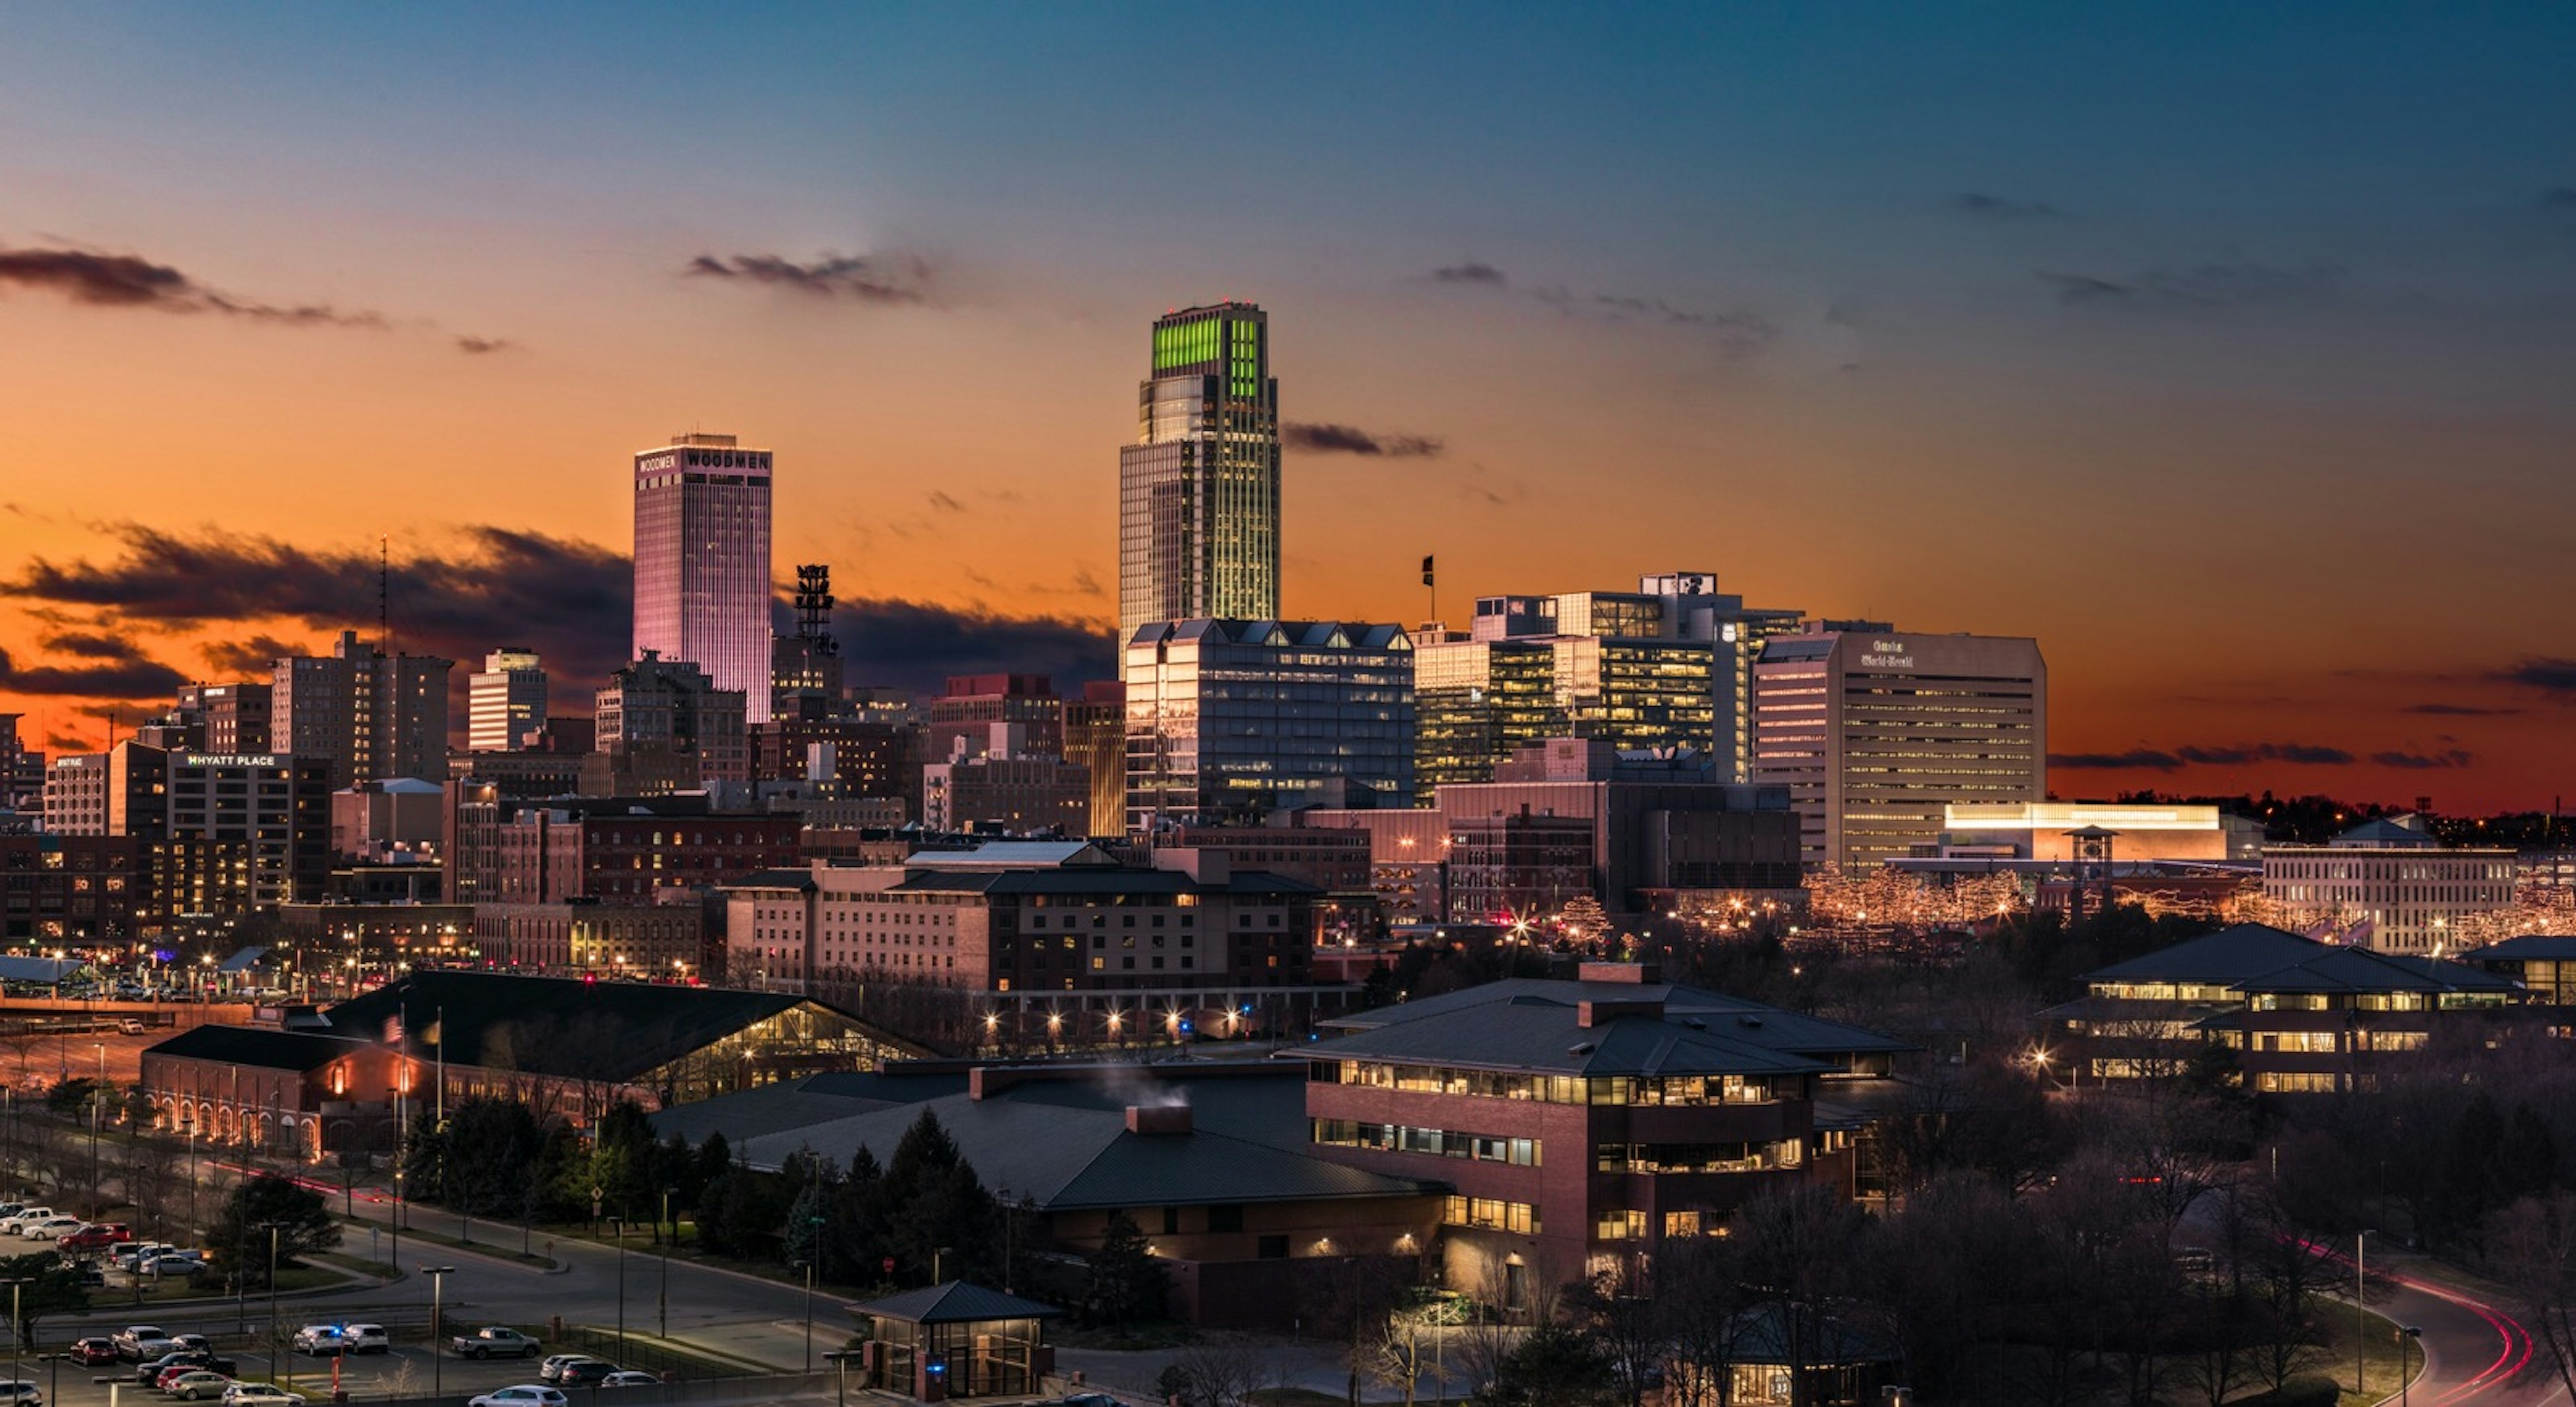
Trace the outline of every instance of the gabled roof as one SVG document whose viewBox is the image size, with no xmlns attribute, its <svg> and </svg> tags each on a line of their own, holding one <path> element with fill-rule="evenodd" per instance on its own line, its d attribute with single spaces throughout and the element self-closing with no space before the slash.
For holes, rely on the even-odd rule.
<svg viewBox="0 0 2576 1407">
<path fill-rule="evenodd" d="M 980 1323 L 1000 1320 L 1063 1317 L 1064 1309 L 961 1281 L 951 1281 L 852 1306 L 854 1314 L 891 1319 L 916 1324 Z"/>
<path fill-rule="evenodd" d="M 257 1068 L 301 1072 L 316 1069 L 366 1048 L 369 1043 L 336 1036 L 259 1027 L 207 1024 L 191 1028 L 149 1047 L 146 1054 L 211 1061 Z"/>
<path fill-rule="evenodd" d="M 1579 1025 L 1575 1005 L 1538 995 L 1525 995 L 1500 1003 L 1489 1003 L 1363 1030 L 1307 1048 L 1317 1056 L 1601 1077 L 1828 1073 L 1834 1066 L 1736 1037 L 1763 1028 L 1752 1027 L 1679 1016 L 1633 1015 L 1609 1018 L 1589 1027 Z"/>
<path fill-rule="evenodd" d="M 1792 1055 L 1821 1058 L 1861 1053 L 1895 1053 L 1916 1049 L 1908 1043 L 1861 1027 L 1796 1013 L 1730 995 L 1677 984 L 1523 978 L 1484 984 L 1455 992 L 1344 1015 L 1321 1024 L 1342 1031 L 1372 1030 L 1530 1000 L 1560 1009 L 1567 1029 L 1572 1030 L 1578 1003 L 1662 1001 L 1667 1020 L 1684 1024 L 1697 1019 L 1708 1032 L 1738 1042 Z"/>
<path fill-rule="evenodd" d="M 2576 961 L 2576 935 L 2524 934 L 2460 954 L 2461 962 L 2477 964 L 2496 962 L 2518 963 L 2528 961 Z"/>
<path fill-rule="evenodd" d="M 2085 975 L 2087 983 L 2167 983 L 2222 988 L 2232 993 L 2446 992 L 2498 992 L 2515 990 L 2512 983 L 2458 961 L 2385 954 L 2362 948 L 2332 945 L 2261 925 L 2244 923 Z"/>
<path fill-rule="evenodd" d="M 2167 982 L 2222 986 L 2242 978 L 2278 970 L 2326 950 L 2327 944 L 2276 928 L 2252 923 L 2235 925 L 2085 974 L 2086 982 Z"/>
<path fill-rule="evenodd" d="M 419 969 L 393 983 L 322 1012 L 334 1034 L 370 1041 L 398 1041 L 410 1055 L 547 1076 L 593 1080 L 632 1079 L 771 1017 L 799 1007 L 830 1008 L 797 995 L 623 981 L 600 982 L 452 969 Z M 900 1050 L 927 1054 L 911 1043 L 871 1027 L 869 1038 Z"/>
<path fill-rule="evenodd" d="M 2365 846 L 2379 848 L 2438 848 L 2439 840 L 2428 833 L 2384 819 L 2373 819 L 2339 834 L 2331 844 L 2338 846 Z"/>
</svg>

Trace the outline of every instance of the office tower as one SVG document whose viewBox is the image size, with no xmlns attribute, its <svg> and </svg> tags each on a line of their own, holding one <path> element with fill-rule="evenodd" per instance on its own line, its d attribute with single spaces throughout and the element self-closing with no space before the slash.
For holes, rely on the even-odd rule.
<svg viewBox="0 0 2576 1407">
<path fill-rule="evenodd" d="M 2290 909 L 2311 935 L 2330 925 L 2343 942 L 2385 953 L 2441 955 L 2442 949 L 2467 946 L 2459 929 L 2471 916 L 2509 907 L 2514 902 L 2515 852 L 2510 848 L 2450 848 L 2430 832 L 2428 817 L 2413 814 L 2364 822 L 2323 845 L 2268 845 L 2261 848 L 2263 896 Z"/>
<path fill-rule="evenodd" d="M 744 781 L 750 776 L 750 754 L 745 722 L 746 698 L 742 691 L 720 687 L 694 662 L 664 660 L 648 649 L 642 658 L 611 675 L 610 683 L 596 692 L 596 744 L 583 772 L 583 791 L 590 795 L 651 795 L 695 789 L 719 780 Z"/>
<path fill-rule="evenodd" d="M 1939 844 L 1950 803 L 2039 802 L 2045 798 L 2046 666 L 2031 638 L 1909 634 L 1871 622 L 1815 622 L 1804 632 L 1770 638 L 1754 668 L 1754 781 L 1786 786 L 1801 823 L 1801 861 L 1855 873 Z"/>
<path fill-rule="evenodd" d="M 1543 738 L 1567 735 L 1598 739 L 1624 750 L 1692 749 L 1715 756 L 1718 781 L 1743 781 L 1749 774 L 1750 669 L 1763 639 L 1796 628 L 1796 611 L 1745 607 L 1740 596 L 1719 594 L 1713 573 L 1677 572 L 1643 577 L 1637 591 L 1480 598 L 1468 633 L 1446 632 L 1417 641 L 1418 775 L 1426 795 L 1447 784 L 1491 781 L 1497 763 Z"/>
<path fill-rule="evenodd" d="M 384 654 L 351 631 L 343 631 L 331 656 L 278 659 L 271 682 L 271 746 L 300 758 L 328 760 L 334 790 L 391 777 L 437 778 L 445 775 L 448 719 L 447 679 L 454 662 L 436 657 Z"/>
<path fill-rule="evenodd" d="M 942 695 L 930 703 L 924 739 L 924 761 L 947 761 L 961 739 L 978 750 L 985 744 L 991 723 L 1020 724 L 1023 731 L 1015 749 L 1027 755 L 1063 756 L 1065 704 L 1046 675 L 987 674 L 948 677 Z"/>
<path fill-rule="evenodd" d="M 22 812 L 42 808 L 44 754 L 25 748 L 19 734 L 19 725 L 23 715 L 15 713 L 0 713 L 0 812 Z"/>
<path fill-rule="evenodd" d="M 771 451 L 739 447 L 732 435 L 687 433 L 673 436 L 668 445 L 634 455 L 635 514 L 633 655 L 697 664 L 718 689 L 742 693 L 751 723 L 771 717 Z"/>
<path fill-rule="evenodd" d="M 222 684 L 194 684 L 181 687 L 177 700 L 182 713 L 194 713 L 200 720 L 205 751 L 218 754 L 269 753 L 272 742 L 273 686 L 267 682 L 241 682 Z"/>
<path fill-rule="evenodd" d="M 1276 379 L 1270 374 L 1265 313 L 1251 304 L 1230 302 L 1168 314 L 1153 325 L 1151 376 L 1140 384 L 1138 441 L 1120 450 L 1121 636 L 1126 640 L 1143 625 L 1199 618 L 1274 619 L 1279 615 L 1280 537 L 1280 446 Z"/>
<path fill-rule="evenodd" d="M 1123 683 L 1114 680 L 1086 682 L 1081 698 L 1065 703 L 1064 759 L 1082 765 L 1089 773 L 1091 792 L 1088 834 L 1098 837 L 1124 836 L 1126 823 L 1125 792 L 1125 693 Z"/>
<path fill-rule="evenodd" d="M 530 737 L 547 727 L 547 679 L 537 654 L 522 647 L 504 647 L 488 654 L 483 669 L 469 677 L 469 750 L 479 752 L 518 751 L 528 747 Z"/>
<path fill-rule="evenodd" d="M 1413 650 L 1409 637 L 1396 625 L 1315 621 L 1192 620 L 1148 625 L 1132 634 L 1123 657 L 1127 718 L 1128 829 L 1146 834 L 1181 824 L 1248 820 L 1272 810 L 1306 804 L 1342 804 L 1354 790 L 1389 806 L 1409 806 L 1413 787 Z"/>
</svg>

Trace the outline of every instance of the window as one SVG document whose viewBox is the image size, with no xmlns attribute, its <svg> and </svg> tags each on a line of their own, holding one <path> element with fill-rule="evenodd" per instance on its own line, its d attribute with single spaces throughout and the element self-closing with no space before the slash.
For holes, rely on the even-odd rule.
<svg viewBox="0 0 2576 1407">
<path fill-rule="evenodd" d="M 1240 1233 L 1244 1228 L 1244 1208 L 1238 1204 L 1211 1205 L 1208 1209 L 1208 1232 L 1213 1233 Z"/>
</svg>

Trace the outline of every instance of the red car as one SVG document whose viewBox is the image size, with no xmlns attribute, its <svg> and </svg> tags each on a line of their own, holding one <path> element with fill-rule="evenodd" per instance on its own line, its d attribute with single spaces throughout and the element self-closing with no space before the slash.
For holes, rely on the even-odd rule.
<svg viewBox="0 0 2576 1407">
<path fill-rule="evenodd" d="M 98 1223 L 85 1226 L 58 1239 L 57 1247 L 68 1250 L 100 1249 L 132 1241 L 132 1234 L 126 1225 L 119 1223 Z"/>
<path fill-rule="evenodd" d="M 65 1351 L 65 1356 L 85 1366 L 97 1366 L 117 1363 L 119 1358 L 113 1340 L 106 1337 L 86 1337 L 78 1340 Z"/>
</svg>

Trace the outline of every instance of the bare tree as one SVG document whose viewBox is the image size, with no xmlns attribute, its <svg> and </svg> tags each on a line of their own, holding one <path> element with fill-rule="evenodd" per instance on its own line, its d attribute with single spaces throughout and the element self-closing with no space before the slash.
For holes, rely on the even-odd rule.
<svg viewBox="0 0 2576 1407">
<path fill-rule="evenodd" d="M 1267 1367 L 1261 1355 L 1243 1339 L 1232 1337 L 1206 1339 L 1183 1350 L 1175 1364 L 1188 1379 L 1198 1407 L 1242 1407 L 1251 1393 L 1262 1387 Z"/>
<path fill-rule="evenodd" d="M 2547 1362 L 2565 1390 L 2576 1396 L 2576 1193 L 2560 1190 L 2541 1197 L 2526 1197 L 2494 1217 L 2488 1241 L 2492 1267 L 2515 1298 L 2522 1321 L 2547 1350 Z"/>
<path fill-rule="evenodd" d="M 1656 1288 L 1666 1323 L 1666 1340 L 1672 1361 L 1667 1373 L 1667 1399 L 1677 1407 L 1727 1407 L 1732 1398 L 1734 1370 L 1746 1344 L 1750 1296 L 1744 1285 L 1742 1258 L 1733 1237 L 1668 1238 L 1659 1257 Z"/>
</svg>

